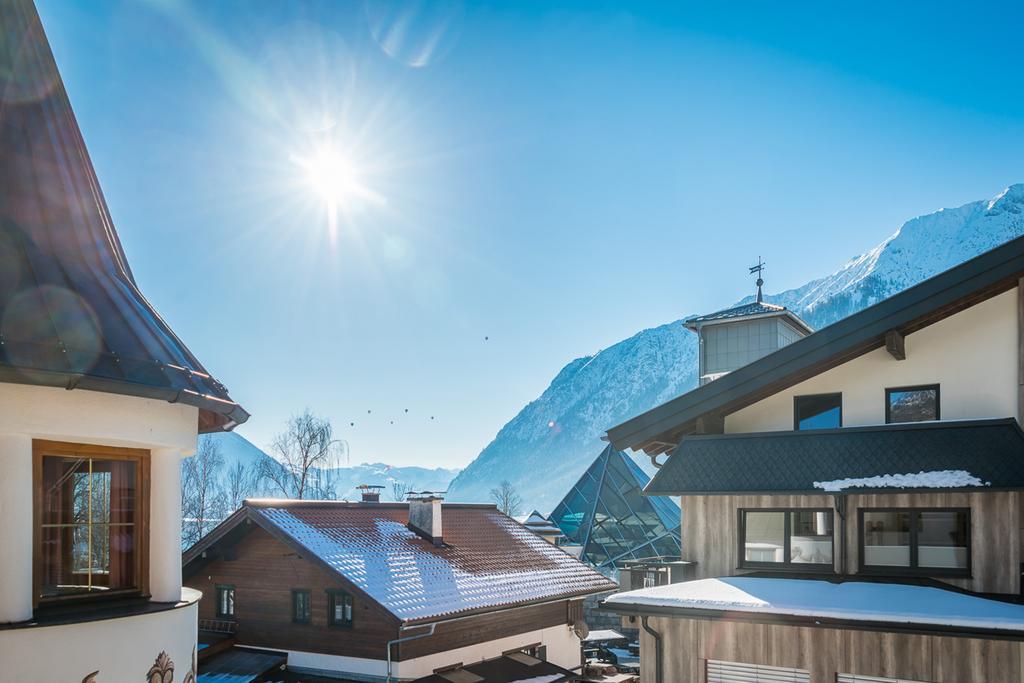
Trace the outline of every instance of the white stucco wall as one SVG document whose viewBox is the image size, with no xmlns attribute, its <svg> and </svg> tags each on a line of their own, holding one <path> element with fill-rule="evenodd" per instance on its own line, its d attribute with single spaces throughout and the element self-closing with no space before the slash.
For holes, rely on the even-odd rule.
<svg viewBox="0 0 1024 683">
<path fill-rule="evenodd" d="M 192 664 L 197 632 L 198 592 L 185 587 L 183 597 L 191 604 L 172 610 L 123 618 L 47 627 L 31 627 L 0 630 L 0 682 L 61 682 L 80 683 L 89 673 L 98 672 L 95 683 L 123 683 L 149 680 L 147 674 L 161 652 L 166 652 L 174 666 L 174 682 L 183 681 Z"/>
<path fill-rule="evenodd" d="M 559 625 L 426 656 L 393 663 L 392 674 L 394 680 L 411 680 L 430 675 L 434 670 L 459 663 L 468 664 L 501 656 L 505 652 L 538 643 L 547 646 L 547 660 L 566 669 L 572 669 L 580 665 L 580 641 L 567 625 Z M 386 675 L 386 654 L 382 650 L 380 659 L 356 658 L 297 651 L 289 651 L 288 663 L 290 667 L 327 672 L 344 672 L 366 680 L 383 679 Z"/>
<path fill-rule="evenodd" d="M 150 449 L 150 591 L 154 602 L 178 602 L 182 597 L 180 531 L 180 459 L 195 452 L 199 410 L 182 404 L 96 392 L 0 383 L 0 536 L 9 552 L 0 553 L 0 624 L 32 619 L 32 546 L 33 540 L 32 443 L 34 439 Z M 10 670 L 0 670 L 0 680 L 79 680 L 98 667 L 88 662 L 100 662 L 92 647 L 107 652 L 133 650 L 123 666 L 136 668 L 149 658 L 143 671 L 124 677 L 104 673 L 98 681 L 141 680 L 161 648 L 168 651 L 183 666 L 189 661 L 196 636 L 195 607 L 174 611 L 174 617 L 151 616 L 67 626 L 0 631 L 0 663 L 20 659 L 38 660 L 33 666 L 60 665 L 65 675 L 42 675 L 47 669 L 33 669 L 37 674 L 8 678 Z M 104 640 L 93 637 L 94 631 L 108 634 Z M 116 671 L 113 658 L 103 668 Z M 57 645 L 66 636 L 71 645 Z"/>
<path fill-rule="evenodd" d="M 842 392 L 843 427 L 882 424 L 885 420 L 885 388 L 940 383 L 940 415 L 942 420 L 1008 417 L 1017 415 L 1017 291 L 1013 290 L 983 302 L 906 337 L 906 359 L 898 362 L 883 348 L 877 349 L 727 416 L 724 429 L 728 434 L 793 429 L 793 398 L 800 395 Z"/>
</svg>

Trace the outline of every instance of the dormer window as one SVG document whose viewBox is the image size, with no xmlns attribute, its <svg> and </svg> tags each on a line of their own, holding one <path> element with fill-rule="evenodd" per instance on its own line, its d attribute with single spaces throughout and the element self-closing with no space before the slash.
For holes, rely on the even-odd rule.
<svg viewBox="0 0 1024 683">
<path fill-rule="evenodd" d="M 56 599 L 64 597 L 144 592 L 146 575 L 146 545 L 148 470 L 148 451 L 40 441 L 34 443 L 36 530 L 35 578 L 37 599 Z"/>
<path fill-rule="evenodd" d="M 940 420 L 939 384 L 892 388 L 886 388 L 886 423 L 898 423 Z"/>
<path fill-rule="evenodd" d="M 794 430 L 827 429 L 842 427 L 842 393 L 836 393 L 825 394 L 798 396 L 794 397 Z"/>
</svg>

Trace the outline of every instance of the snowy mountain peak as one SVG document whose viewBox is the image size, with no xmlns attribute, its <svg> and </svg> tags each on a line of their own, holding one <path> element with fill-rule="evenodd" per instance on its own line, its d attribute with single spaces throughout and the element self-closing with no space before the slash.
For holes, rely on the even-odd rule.
<svg viewBox="0 0 1024 683">
<path fill-rule="evenodd" d="M 695 387 L 697 368 L 697 337 L 683 328 L 680 320 L 643 331 L 596 354 L 580 357 L 565 365 L 544 392 L 504 426 L 493 441 L 449 486 L 449 500 L 487 501 L 489 490 L 505 478 L 514 483 L 524 500 L 524 507 L 549 512 L 603 448 L 600 437 L 607 428 Z M 764 297 L 768 302 L 787 306 L 817 330 L 1024 233 L 1024 184 L 1014 184 L 989 199 L 972 202 L 956 208 L 944 209 L 909 220 L 882 243 L 843 264 L 833 273 L 797 288 Z M 729 307 L 727 302 L 709 302 L 708 311 Z M 751 296 L 736 304 L 753 301 Z"/>
</svg>

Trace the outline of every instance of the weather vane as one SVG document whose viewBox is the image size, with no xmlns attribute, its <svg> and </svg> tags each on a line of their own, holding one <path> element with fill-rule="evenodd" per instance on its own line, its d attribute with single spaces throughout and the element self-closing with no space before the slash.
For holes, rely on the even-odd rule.
<svg viewBox="0 0 1024 683">
<path fill-rule="evenodd" d="M 762 303 L 762 287 L 764 283 L 762 276 L 765 264 L 759 255 L 757 265 L 749 267 L 749 273 L 752 274 L 757 273 L 758 276 L 756 281 L 757 291 L 757 295 L 756 299 L 757 303 Z"/>
</svg>

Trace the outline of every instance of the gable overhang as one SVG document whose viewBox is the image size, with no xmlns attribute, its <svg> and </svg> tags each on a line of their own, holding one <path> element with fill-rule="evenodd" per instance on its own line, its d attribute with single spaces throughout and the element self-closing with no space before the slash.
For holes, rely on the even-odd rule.
<svg viewBox="0 0 1024 683">
<path fill-rule="evenodd" d="M 804 334 L 810 334 L 814 332 L 812 328 L 791 310 L 784 308 L 778 310 L 740 316 L 705 319 L 692 319 L 684 322 L 683 326 L 691 331 L 698 332 L 703 328 L 731 323 L 752 321 L 762 319 L 779 318 L 795 330 Z"/>
<path fill-rule="evenodd" d="M 669 401 L 608 430 L 607 437 L 614 448 L 646 452 L 650 455 L 673 452 L 682 437 L 698 432 L 698 421 L 710 418 L 720 420 L 727 415 L 830 369 L 884 346 L 887 333 L 894 331 L 906 336 L 988 299 L 1017 287 L 1024 272 L 1024 237 L 1019 237 L 792 343 L 727 375 Z"/>
</svg>

